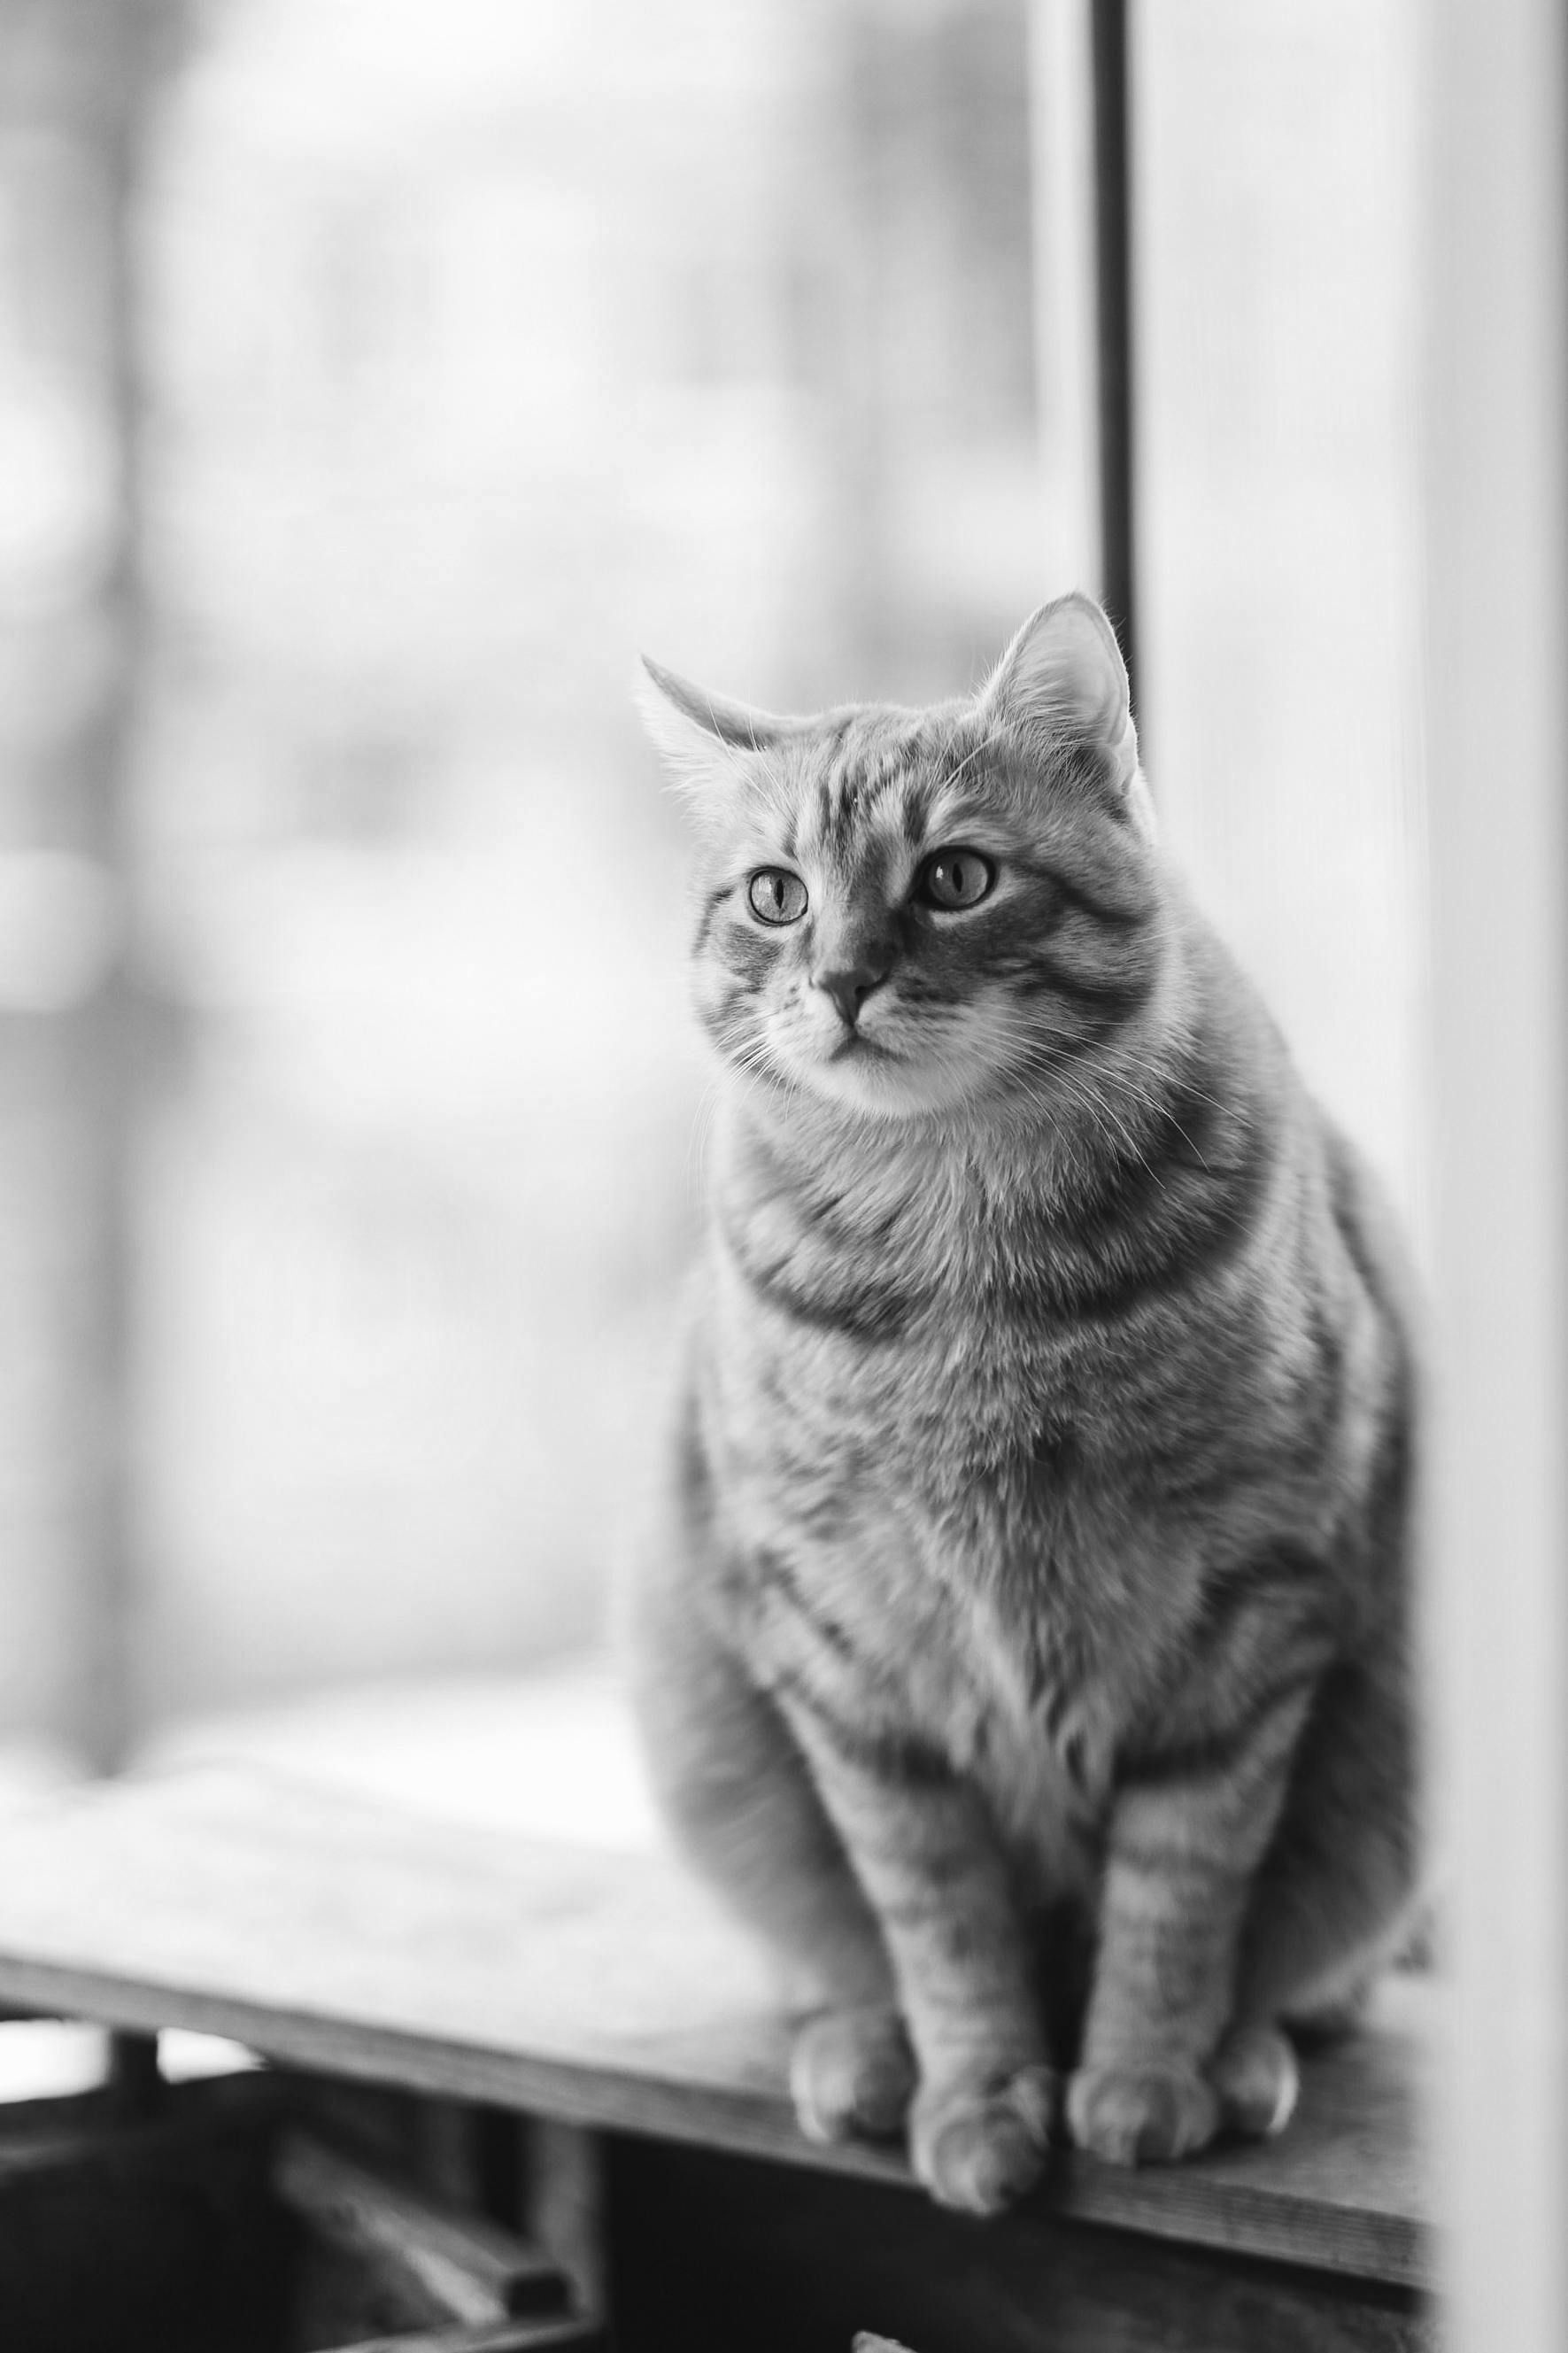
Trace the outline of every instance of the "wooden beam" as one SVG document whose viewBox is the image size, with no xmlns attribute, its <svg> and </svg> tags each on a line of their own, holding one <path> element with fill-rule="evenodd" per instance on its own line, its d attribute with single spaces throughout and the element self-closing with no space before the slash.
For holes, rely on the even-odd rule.
<svg viewBox="0 0 1568 2353">
<path fill-rule="evenodd" d="M 1453 1880 L 1449 1941 L 1457 2008 L 1438 2109 L 1451 2258 L 1451 2343 L 1464 2352 L 1556 2353 L 1568 2339 L 1568 517 L 1564 459 L 1568 434 L 1568 65 L 1561 0 L 1436 0 L 1421 21 L 1427 63 L 1426 244 L 1427 744 L 1432 887 L 1430 1073 L 1434 1096 L 1439 1352 L 1430 1459 L 1436 1588 L 1431 1630 L 1437 1714 L 1433 1758 Z"/>
<path fill-rule="evenodd" d="M 1137 693 L 1133 340 L 1131 176 L 1132 155 L 1126 0 L 1033 0 L 1030 14 L 1030 106 L 1035 267 L 1037 396 L 1043 496 L 1042 575 L 1048 594 L 1076 586 L 1095 588 L 1111 615 Z"/>
<path fill-rule="evenodd" d="M 567 2282 L 560 2270 L 535 2248 L 483 2217 L 444 2208 L 331 2148 L 306 2130 L 286 2132 L 274 2158 L 272 2179 L 276 2194 L 319 2238 L 367 2262 L 374 2270 L 403 2274 L 433 2308 L 430 2316 L 479 2325 L 525 2316 L 564 2314 L 569 2300 Z"/>
<path fill-rule="evenodd" d="M 673 1863 L 467 1832 L 265 1777 L 190 1775 L 93 1791 L 0 1830 L 0 1995 L 122 2025 L 182 2024 L 229 2035 L 270 2056 L 310 2070 L 498 2105 L 592 2128 L 630 2131 L 911 2188 L 901 2153 L 855 2142 L 817 2148 L 798 2133 L 785 2088 L 789 2034 L 766 1973 L 750 1945 Z M 1277 2142 L 1215 2152 L 1189 2165 L 1130 2172 L 1065 2154 L 1044 2198 L 1057 2216 L 1411 2288 L 1426 2282 L 1425 2162 L 1418 2135 L 1435 1998 L 1429 1986 L 1391 1986 L 1379 2032 L 1306 2061 L 1300 2112 Z M 560 2260 L 576 2225 L 536 2200 L 529 2228 Z M 579 2201 L 592 2228 L 595 2185 Z"/>
<path fill-rule="evenodd" d="M 1113 623 L 1136 694 L 1138 673 L 1136 656 L 1137 588 L 1135 565 L 1134 399 L 1131 177 L 1132 156 L 1130 125 L 1127 0 L 1092 0 L 1090 43 L 1093 121 L 1095 322 L 1101 598 Z"/>
</svg>

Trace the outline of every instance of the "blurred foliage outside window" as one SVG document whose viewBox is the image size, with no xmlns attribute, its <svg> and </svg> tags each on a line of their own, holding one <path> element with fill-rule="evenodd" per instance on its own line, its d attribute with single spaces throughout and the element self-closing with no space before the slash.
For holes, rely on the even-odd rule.
<svg viewBox="0 0 1568 2353">
<path fill-rule="evenodd" d="M 629 702 L 636 648 L 774 708 L 949 692 L 973 681 L 1041 596 L 1043 415 L 1036 392 L 1029 11 L 1024 0 L 0 0 L 0 1248 L 8 1312 L 0 1337 L 0 1727 L 116 1749 L 158 1721 L 335 1677 L 501 1668 L 595 1638 L 699 1210 L 701 1065 L 685 1010 L 682 840 Z M 1245 7 L 1136 11 L 1147 744 L 1173 830 L 1327 1087 L 1410 1193 L 1415 955 L 1410 900 L 1408 335 L 1402 309 L 1410 5 Z"/>
</svg>

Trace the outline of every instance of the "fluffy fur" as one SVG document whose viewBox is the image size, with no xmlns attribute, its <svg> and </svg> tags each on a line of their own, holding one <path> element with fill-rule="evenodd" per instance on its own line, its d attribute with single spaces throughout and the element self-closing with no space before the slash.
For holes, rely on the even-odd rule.
<svg viewBox="0 0 1568 2353">
<path fill-rule="evenodd" d="M 1397 1251 L 1364 1169 L 1304 1089 L 1262 1004 L 1190 902 L 1157 842 L 1114 638 L 1089 599 L 1068 597 L 1032 617 L 980 695 L 921 712 L 864 707 L 790 722 L 721 703 L 656 670 L 649 719 L 689 793 L 698 859 L 695 998 L 722 1071 L 710 1240 L 692 1291 L 662 1515 L 632 1596 L 636 1691 L 657 1783 L 689 1852 L 787 1964 L 798 2009 L 794 2096 L 808 2134 L 908 2132 L 914 2166 L 939 2200 L 989 2211 L 1026 2189 L 1057 2130 L 1110 2160 L 1179 2158 L 1226 2127 L 1277 2130 L 1295 2097 L 1289 2026 L 1342 2015 L 1402 1935 L 1417 1870 L 1408 1577 L 1414 1378 Z M 960 849 L 992 880 L 975 903 L 942 904 L 929 861 Z"/>
</svg>

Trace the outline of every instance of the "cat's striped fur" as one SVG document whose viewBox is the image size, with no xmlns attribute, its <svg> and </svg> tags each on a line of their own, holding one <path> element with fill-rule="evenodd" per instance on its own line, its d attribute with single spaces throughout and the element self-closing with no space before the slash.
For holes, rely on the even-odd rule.
<svg viewBox="0 0 1568 2353">
<path fill-rule="evenodd" d="M 985 2211 L 1026 2188 L 1059 2116 L 1079 2143 L 1117 2160 L 1181 2156 L 1225 2125 L 1269 2130 L 1289 2113 L 1295 2065 L 1280 2024 L 1325 2016 L 1354 2000 L 1402 1932 L 1417 1873 L 1409 1601 L 1413 1368 L 1395 1249 L 1363 1169 L 1304 1089 L 1266 1011 L 1187 899 L 1155 839 L 1115 642 L 1097 607 L 1070 597 L 1033 617 L 980 696 L 921 713 L 868 708 L 777 723 L 657 677 L 656 730 L 689 786 L 700 867 L 696 999 L 726 1076 L 712 1157 L 712 1232 L 692 1295 L 664 1516 L 633 1596 L 637 1690 L 658 1784 L 691 1853 L 790 1964 L 803 2011 L 794 2088 L 808 2132 L 909 2129 L 915 2165 L 940 2199 Z M 928 860 L 960 847 L 994 877 L 976 904 L 931 904 Z M 799 878 L 806 909 L 794 923 L 760 920 L 747 889 L 760 869 Z"/>
</svg>

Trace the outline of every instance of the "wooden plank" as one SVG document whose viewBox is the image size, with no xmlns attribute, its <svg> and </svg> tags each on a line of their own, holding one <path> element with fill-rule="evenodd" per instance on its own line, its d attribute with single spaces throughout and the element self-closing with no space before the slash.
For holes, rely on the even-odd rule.
<svg viewBox="0 0 1568 2353">
<path fill-rule="evenodd" d="M 569 2302 L 566 2279 L 538 2250 L 482 2217 L 448 2211 L 330 2147 L 305 2131 L 285 2133 L 275 2158 L 271 2178 L 274 2193 L 320 2238 L 361 2259 L 409 2274 L 443 2318 L 476 2325 L 528 2316 L 560 2316 Z"/>
<path fill-rule="evenodd" d="M 602 2135 L 575 2124 L 536 2116 L 519 2127 L 526 2136 L 519 2222 L 529 2241 L 539 2244 L 572 2280 L 585 2310 L 595 2315 L 607 2310 L 607 2264 Z"/>
<path fill-rule="evenodd" d="M 784 2088 L 788 2040 L 758 1957 L 679 1870 L 662 1861 L 521 1843 L 409 1819 L 275 1777 L 208 1771 L 80 1793 L 0 1831 L 0 1998 L 135 2029 L 178 2024 L 223 2034 L 307 2068 L 884 2180 L 908 2180 L 899 2155 L 865 2147 L 816 2150 L 797 2136 Z M 1376 2032 L 1307 2063 L 1301 2108 L 1288 2135 L 1264 2147 L 1222 2152 L 1177 2168 L 1131 2175 L 1064 2153 L 1042 2193 L 1041 2209 L 1173 2239 L 1405 2284 L 1426 2281 L 1427 2195 L 1418 2123 L 1436 2018 L 1432 1989 L 1408 1982 L 1392 1988 Z"/>
<path fill-rule="evenodd" d="M 335 2348 L 335 2353 L 604 2353 L 605 2340 L 600 2325 L 585 2318 L 533 2318 L 487 2325 L 462 2325 L 433 2331 L 380 2337 Z"/>
<path fill-rule="evenodd" d="M 881 2185 L 827 2181 L 795 2169 L 612 2138 L 609 2150 L 611 2282 L 618 2353 L 844 2353 L 858 2330 L 875 2331 L 910 2353 L 1420 2353 L 1433 2343 L 1429 2321 L 1411 2292 L 1144 2239 L 1027 2211 L 983 2224 L 925 2208 Z"/>
</svg>

